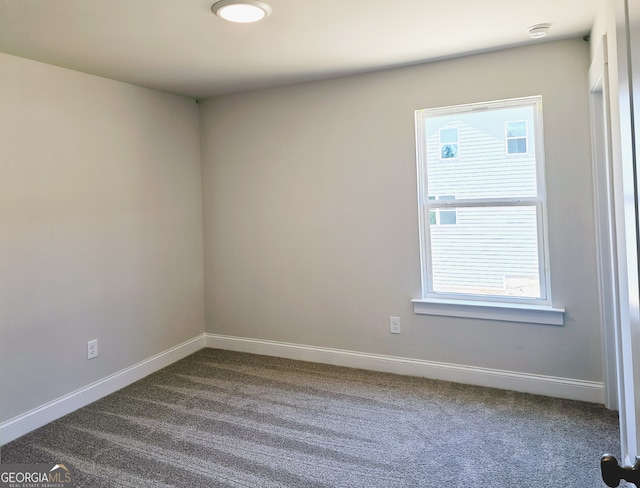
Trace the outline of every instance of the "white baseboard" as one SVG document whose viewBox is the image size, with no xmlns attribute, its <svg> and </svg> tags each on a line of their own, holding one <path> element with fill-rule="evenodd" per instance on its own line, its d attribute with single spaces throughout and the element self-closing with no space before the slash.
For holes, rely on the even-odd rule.
<svg viewBox="0 0 640 488">
<path fill-rule="evenodd" d="M 553 397 L 597 403 L 604 403 L 604 383 L 590 381 L 509 371 L 406 358 L 311 346 L 205 333 L 205 347 L 215 348 L 301 360 L 385 372 L 422 377 L 543 395 Z"/>
<path fill-rule="evenodd" d="M 596 382 L 469 366 L 319 347 L 214 334 L 202 334 L 136 364 L 0 424 L 0 445 L 5 444 L 27 433 L 118 390 L 205 347 L 217 348 L 370 370 L 423 377 L 550 396 L 554 397 L 598 403 L 604 403 L 604 388 L 602 383 Z"/>
<path fill-rule="evenodd" d="M 116 391 L 205 347 L 205 333 L 104 378 L 0 424 L 0 445 L 5 444 L 29 432 Z"/>
</svg>

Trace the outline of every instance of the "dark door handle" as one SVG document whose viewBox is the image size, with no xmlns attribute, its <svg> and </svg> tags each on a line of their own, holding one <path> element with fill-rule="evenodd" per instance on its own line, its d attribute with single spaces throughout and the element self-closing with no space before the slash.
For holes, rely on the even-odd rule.
<svg viewBox="0 0 640 488">
<path fill-rule="evenodd" d="M 640 459 L 638 459 L 633 467 L 621 467 L 615 457 L 606 453 L 601 459 L 601 469 L 602 477 L 606 485 L 610 487 L 618 487 L 621 480 L 633 483 L 640 488 Z"/>
</svg>

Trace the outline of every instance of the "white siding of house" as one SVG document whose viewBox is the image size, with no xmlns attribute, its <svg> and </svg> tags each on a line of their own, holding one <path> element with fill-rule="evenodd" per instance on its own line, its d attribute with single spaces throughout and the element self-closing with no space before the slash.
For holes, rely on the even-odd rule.
<svg viewBox="0 0 640 488">
<path fill-rule="evenodd" d="M 430 225 L 433 292 L 457 292 L 485 294 L 539 296 L 540 286 L 523 288 L 523 283 L 538 278 L 538 243 L 535 206 L 512 207 L 456 208 L 456 225 Z M 438 131 L 432 132 L 427 139 L 428 176 L 428 196 L 446 196 L 455 195 L 456 199 L 532 197 L 536 195 L 536 169 L 531 128 L 528 144 L 530 153 L 519 155 L 506 155 L 506 138 L 495 137 L 505 130 L 496 126 L 491 135 L 459 121 L 446 123 L 445 128 L 458 127 L 459 158 L 441 160 Z"/>
</svg>

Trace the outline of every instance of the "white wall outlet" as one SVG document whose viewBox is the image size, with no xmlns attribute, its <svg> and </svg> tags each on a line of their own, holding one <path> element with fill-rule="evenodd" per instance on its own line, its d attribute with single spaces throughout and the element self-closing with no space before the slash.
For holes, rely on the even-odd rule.
<svg viewBox="0 0 640 488">
<path fill-rule="evenodd" d="M 400 318 L 398 317 L 393 317 L 393 316 L 389 318 L 390 332 L 390 333 L 395 334 L 400 334 L 401 332 Z"/>
<path fill-rule="evenodd" d="M 87 346 L 88 359 L 92 359 L 98 356 L 98 343 L 97 339 L 93 339 L 95 340 L 88 341 Z"/>
</svg>

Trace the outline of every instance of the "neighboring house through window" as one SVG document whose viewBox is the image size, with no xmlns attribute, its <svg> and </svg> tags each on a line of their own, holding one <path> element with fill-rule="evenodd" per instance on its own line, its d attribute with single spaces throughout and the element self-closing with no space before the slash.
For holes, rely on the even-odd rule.
<svg viewBox="0 0 640 488">
<path fill-rule="evenodd" d="M 453 128 L 441 128 L 439 131 L 440 153 L 440 159 L 458 159 L 458 131 L 455 127 Z"/>
<path fill-rule="evenodd" d="M 527 127 L 528 125 L 526 119 L 525 121 L 507 122 L 505 124 L 506 140 L 507 154 L 527 154 L 527 142 L 528 138 Z"/>
<path fill-rule="evenodd" d="M 444 209 L 438 208 L 429 211 L 429 219 L 431 225 L 451 225 L 457 223 L 457 213 L 456 209 Z M 448 200 L 455 200 L 455 196 L 429 196 L 429 200 L 441 200 L 439 201 Z"/>
<path fill-rule="evenodd" d="M 541 97 L 529 97 L 520 99 L 420 110 L 416 111 L 417 157 L 418 161 L 423 299 L 513 303 L 551 307 L 546 230 L 546 210 L 542 137 Z"/>
</svg>

